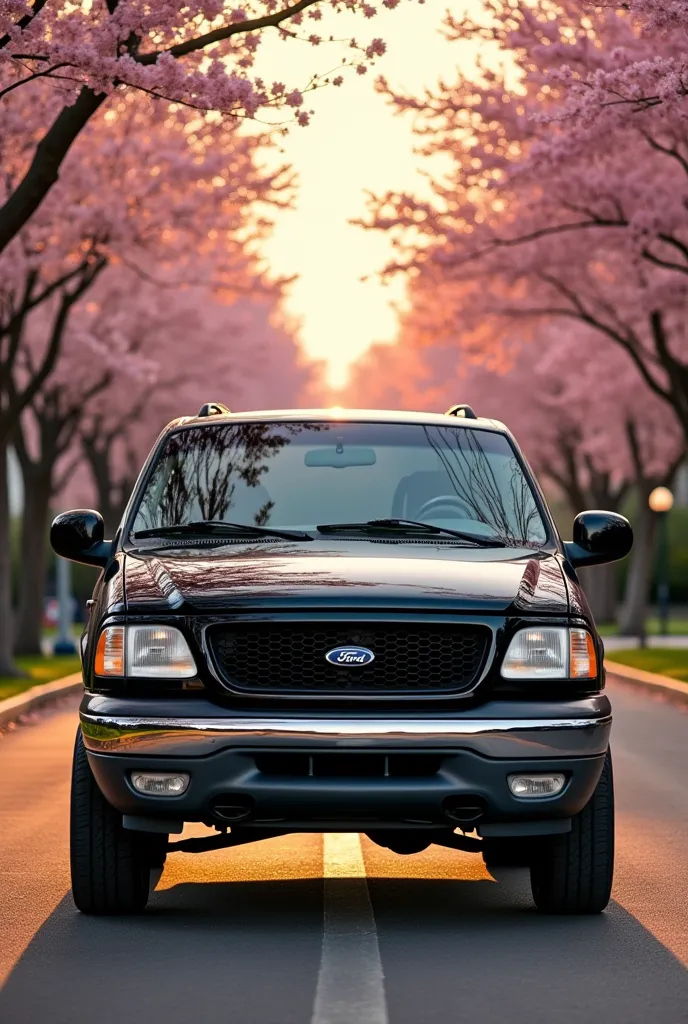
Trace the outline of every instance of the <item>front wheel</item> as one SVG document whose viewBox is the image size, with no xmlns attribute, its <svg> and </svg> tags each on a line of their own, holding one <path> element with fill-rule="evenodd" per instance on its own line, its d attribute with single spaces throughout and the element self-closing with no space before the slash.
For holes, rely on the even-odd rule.
<svg viewBox="0 0 688 1024">
<path fill-rule="evenodd" d="M 553 836 L 539 844 L 531 866 L 531 884 L 533 896 L 538 912 L 552 914 L 596 914 L 605 910 L 610 898 L 613 873 L 614 851 L 614 799 L 611 754 L 607 751 L 603 770 L 592 798 L 583 810 L 572 819 L 572 828 L 569 833 Z"/>
<path fill-rule="evenodd" d="M 74 752 L 71 799 L 70 851 L 72 889 L 75 905 L 83 913 L 101 915 L 130 914 L 142 911 L 148 900 L 152 868 L 162 868 L 167 840 L 167 835 L 134 832 L 123 829 L 121 816 L 102 796 L 91 771 L 79 728 Z"/>
</svg>

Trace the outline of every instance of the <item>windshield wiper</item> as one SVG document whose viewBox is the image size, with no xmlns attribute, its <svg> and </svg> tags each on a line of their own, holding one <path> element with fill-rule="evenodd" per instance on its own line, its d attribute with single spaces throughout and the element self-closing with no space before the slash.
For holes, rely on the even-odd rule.
<svg viewBox="0 0 688 1024">
<path fill-rule="evenodd" d="M 290 540 L 313 540 L 312 536 L 304 531 L 297 531 L 273 529 L 250 524 L 235 523 L 216 520 L 203 520 L 182 524 L 178 524 L 135 531 L 134 535 L 135 539 L 164 537 L 181 535 L 224 536 L 242 536 L 251 537 L 274 536 Z"/>
<path fill-rule="evenodd" d="M 497 538 L 490 538 L 462 531 L 455 530 L 419 521 L 395 518 L 387 518 L 358 523 L 348 523 L 319 525 L 315 528 L 321 533 L 330 534 L 343 532 L 380 533 L 389 533 L 406 536 L 412 536 L 416 534 L 425 534 L 450 536 L 486 547 L 506 547 L 505 542 Z"/>
</svg>

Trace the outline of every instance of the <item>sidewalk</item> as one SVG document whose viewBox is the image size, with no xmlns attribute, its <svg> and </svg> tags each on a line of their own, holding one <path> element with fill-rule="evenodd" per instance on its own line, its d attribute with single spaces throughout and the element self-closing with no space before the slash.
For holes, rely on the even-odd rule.
<svg viewBox="0 0 688 1024">
<path fill-rule="evenodd" d="M 688 703 L 688 683 L 666 676 L 633 667 L 605 658 L 605 665 L 608 676 L 612 676 L 623 682 L 643 688 L 647 691 L 662 694 L 668 697 L 675 698 Z"/>
<path fill-rule="evenodd" d="M 37 685 L 14 696 L 0 701 L 0 728 L 16 721 L 26 714 L 53 703 L 67 696 L 83 691 L 83 684 L 82 675 L 80 671 L 69 676 L 41 685 Z"/>
<path fill-rule="evenodd" d="M 652 635 L 646 637 L 645 646 L 653 648 L 688 648 L 688 635 Z M 606 652 L 607 651 L 635 649 L 641 647 L 638 636 L 609 636 L 602 638 Z"/>
</svg>

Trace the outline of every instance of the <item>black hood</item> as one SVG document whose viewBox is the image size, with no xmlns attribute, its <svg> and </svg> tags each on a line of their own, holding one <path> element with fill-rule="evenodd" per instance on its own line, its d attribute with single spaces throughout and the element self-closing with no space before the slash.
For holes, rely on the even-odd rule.
<svg viewBox="0 0 688 1024">
<path fill-rule="evenodd" d="M 169 548 L 147 553 L 139 551 L 126 555 L 124 570 L 127 611 L 182 610 L 218 613 L 224 611 L 272 609 L 417 609 L 440 612 L 457 611 L 567 614 L 568 606 L 567 590 L 558 557 L 546 553 L 431 545 L 318 542 L 297 547 L 286 543 Z"/>
</svg>

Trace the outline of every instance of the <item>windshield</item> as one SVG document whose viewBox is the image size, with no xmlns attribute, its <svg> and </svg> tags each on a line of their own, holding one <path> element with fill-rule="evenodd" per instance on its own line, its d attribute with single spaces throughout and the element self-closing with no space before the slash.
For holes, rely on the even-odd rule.
<svg viewBox="0 0 688 1024">
<path fill-rule="evenodd" d="M 463 427 L 386 423 L 314 422 L 211 424 L 180 430 L 169 437 L 150 475 L 134 519 L 133 532 L 207 521 L 222 521 L 289 530 L 316 531 L 319 524 L 364 524 L 372 520 L 399 518 L 499 539 L 510 546 L 538 547 L 546 540 L 546 531 L 527 478 L 507 438 L 503 434 Z"/>
</svg>

